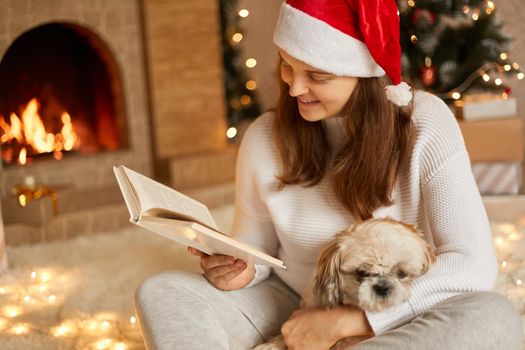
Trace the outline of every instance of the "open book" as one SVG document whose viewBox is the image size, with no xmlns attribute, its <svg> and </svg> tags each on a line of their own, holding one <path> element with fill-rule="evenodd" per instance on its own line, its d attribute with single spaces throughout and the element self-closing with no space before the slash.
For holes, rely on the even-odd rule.
<svg viewBox="0 0 525 350">
<path fill-rule="evenodd" d="M 203 204 L 179 192 L 123 166 L 114 166 L 114 172 L 130 215 L 130 222 L 184 245 L 193 247 L 207 254 L 222 254 L 232 256 L 250 263 L 266 265 L 274 267 L 285 268 L 282 261 L 260 251 L 225 234 L 220 232 L 207 207 Z"/>
</svg>

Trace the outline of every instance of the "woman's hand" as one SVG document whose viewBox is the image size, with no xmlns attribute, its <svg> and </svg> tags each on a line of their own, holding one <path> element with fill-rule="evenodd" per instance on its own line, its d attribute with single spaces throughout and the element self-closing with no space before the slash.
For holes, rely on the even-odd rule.
<svg viewBox="0 0 525 350">
<path fill-rule="evenodd" d="M 281 330 L 286 346 L 291 350 L 328 350 L 341 339 L 351 336 L 372 336 L 373 333 L 362 311 L 356 308 L 341 307 L 330 309 L 319 308 L 313 307 L 296 310 L 286 322 L 282 325 Z"/>
<path fill-rule="evenodd" d="M 193 255 L 200 257 L 200 265 L 204 273 L 205 278 L 214 286 L 218 289 L 227 291 L 239 289 L 244 287 L 250 283 L 254 277 L 255 273 L 255 268 L 253 264 L 248 264 L 242 260 L 230 256 L 222 255 L 208 255 L 192 247 L 188 247 L 188 252 Z"/>
</svg>

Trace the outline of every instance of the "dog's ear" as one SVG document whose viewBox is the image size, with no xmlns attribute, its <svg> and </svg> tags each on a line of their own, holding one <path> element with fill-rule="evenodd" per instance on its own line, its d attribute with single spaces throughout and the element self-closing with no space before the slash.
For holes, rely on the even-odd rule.
<svg viewBox="0 0 525 350">
<path fill-rule="evenodd" d="M 340 239 L 336 238 L 329 243 L 322 251 L 317 262 L 317 269 L 314 288 L 314 295 L 317 305 L 320 306 L 332 308 L 337 306 L 342 302 L 339 290 L 339 270 L 341 262 L 341 252 Z"/>
<path fill-rule="evenodd" d="M 429 244 L 425 242 L 425 255 L 422 270 L 421 274 L 423 274 L 427 272 L 429 268 L 431 263 L 435 262 L 436 259 L 435 256 L 434 252 L 432 248 Z"/>
</svg>

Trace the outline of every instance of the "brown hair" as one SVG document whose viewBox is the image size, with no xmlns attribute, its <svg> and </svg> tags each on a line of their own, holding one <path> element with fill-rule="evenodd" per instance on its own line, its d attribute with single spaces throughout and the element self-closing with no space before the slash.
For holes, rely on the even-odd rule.
<svg viewBox="0 0 525 350">
<path fill-rule="evenodd" d="M 281 181 L 280 188 L 290 184 L 301 184 L 307 187 L 316 185 L 327 174 L 332 177 L 334 191 L 338 199 L 353 216 L 356 221 L 371 219 L 373 211 L 382 205 L 392 205 L 391 195 L 399 170 L 409 159 L 415 138 L 415 131 L 411 118 L 412 104 L 405 108 L 399 108 L 387 99 L 384 89 L 390 82 L 388 76 L 374 78 L 360 78 L 341 114 L 345 118 L 347 139 L 336 155 L 332 165 L 330 163 L 330 144 L 326 138 L 323 123 L 306 121 L 299 114 L 296 98 L 291 97 L 288 92 L 288 85 L 280 79 L 280 97 L 277 105 L 274 131 L 277 145 L 283 165 L 283 172 L 276 177 Z"/>
</svg>

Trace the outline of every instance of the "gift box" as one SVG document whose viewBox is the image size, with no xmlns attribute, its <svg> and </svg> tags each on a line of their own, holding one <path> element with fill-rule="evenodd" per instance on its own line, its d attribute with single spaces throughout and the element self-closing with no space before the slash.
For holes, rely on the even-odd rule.
<svg viewBox="0 0 525 350">
<path fill-rule="evenodd" d="M 459 121 L 459 125 L 464 138 L 465 143 L 470 159 L 472 163 L 485 162 L 498 162 L 523 161 L 523 120 L 519 117 L 501 119 L 474 121 L 471 122 Z"/>
<path fill-rule="evenodd" d="M 479 190 L 482 195 L 503 195 L 518 194 L 520 190 L 522 181 L 522 161 L 513 161 L 511 162 L 496 162 L 492 163 L 480 162 L 472 165 L 472 171 L 476 181 Z"/>
<path fill-rule="evenodd" d="M 500 118 L 509 117 L 513 117 L 517 115 L 517 100 L 513 97 L 502 97 L 502 95 L 488 94 L 475 94 L 471 95 L 465 95 L 462 99 L 457 101 L 454 103 L 455 113 L 458 118 L 466 121 L 470 121 Z"/>
</svg>

